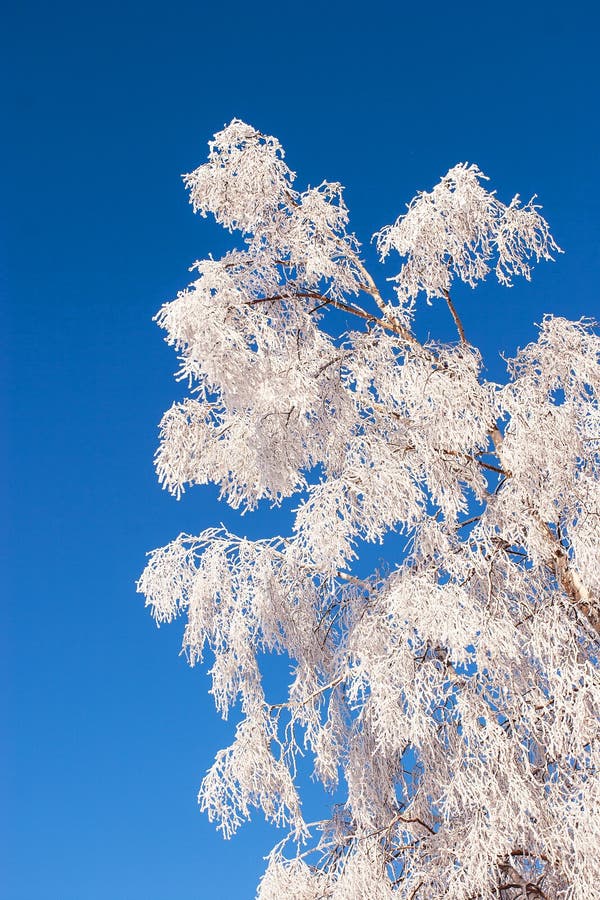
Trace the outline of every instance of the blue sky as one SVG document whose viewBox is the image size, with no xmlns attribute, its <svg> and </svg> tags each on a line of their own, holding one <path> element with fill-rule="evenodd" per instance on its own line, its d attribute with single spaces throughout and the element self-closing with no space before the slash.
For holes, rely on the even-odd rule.
<svg viewBox="0 0 600 900">
<path fill-rule="evenodd" d="M 208 678 L 178 656 L 181 626 L 156 629 L 133 588 L 148 551 L 178 535 L 220 523 L 256 536 L 285 528 L 285 515 L 262 510 L 243 521 L 217 503 L 215 490 L 197 488 L 178 503 L 159 489 L 152 466 L 158 420 L 183 389 L 171 379 L 176 362 L 151 318 L 187 282 L 187 268 L 196 258 L 225 251 L 231 241 L 218 227 L 193 216 L 179 176 L 203 162 L 210 136 L 236 115 L 280 139 L 301 185 L 328 179 L 344 183 L 353 227 L 366 244 L 374 231 L 394 220 L 417 189 L 428 189 L 457 161 L 477 162 L 503 199 L 537 193 L 565 254 L 510 291 L 485 286 L 455 294 L 468 334 L 484 351 L 491 377 L 502 377 L 498 354 L 530 341 L 544 312 L 599 316 L 598 14 L 593 3 L 413 4 L 222 3 L 22 3 L 7 9 L 2 39 L 3 121 L 0 286 L 2 304 L 4 457 L 3 588 L 3 760 L 0 895 L 8 900 L 142 900 L 251 898 L 273 836 L 258 817 L 230 842 L 223 842 L 196 807 L 195 792 L 216 750 L 230 742 L 231 727 L 220 722 L 207 695 Z M 421 307 L 420 332 L 454 337 L 444 310 Z"/>
</svg>

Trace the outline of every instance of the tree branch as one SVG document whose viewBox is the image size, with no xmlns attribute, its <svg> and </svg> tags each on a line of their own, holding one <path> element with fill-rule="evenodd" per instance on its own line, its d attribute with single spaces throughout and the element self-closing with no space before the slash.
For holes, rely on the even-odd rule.
<svg viewBox="0 0 600 900">
<path fill-rule="evenodd" d="M 318 309 L 328 305 L 340 310 L 357 316 L 381 327 L 398 335 L 408 344 L 422 348 L 420 342 L 400 323 L 387 317 L 380 318 L 363 310 L 363 309 L 323 295 L 318 292 L 308 290 L 287 294 L 283 293 L 262 298 L 257 298 L 247 301 L 245 305 L 252 306 L 264 303 L 298 299 L 312 299 L 319 301 L 320 305 L 309 311 L 314 312 Z"/>
<path fill-rule="evenodd" d="M 460 337 L 461 343 L 468 344 L 463 325 L 452 300 L 448 289 L 443 291 L 447 304 L 456 326 Z"/>
</svg>

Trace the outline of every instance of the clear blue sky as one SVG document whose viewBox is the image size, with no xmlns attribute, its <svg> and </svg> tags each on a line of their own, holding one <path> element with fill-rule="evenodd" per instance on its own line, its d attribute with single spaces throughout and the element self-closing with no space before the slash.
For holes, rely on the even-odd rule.
<svg viewBox="0 0 600 900">
<path fill-rule="evenodd" d="M 134 589 L 147 550 L 220 521 L 253 535 L 285 528 L 284 517 L 263 511 L 244 521 L 217 505 L 215 491 L 196 489 L 178 503 L 158 488 L 152 466 L 158 420 L 183 389 L 171 379 L 176 360 L 150 318 L 186 281 L 190 262 L 229 245 L 217 226 L 193 216 L 179 176 L 204 161 L 207 140 L 235 115 L 280 138 L 301 184 L 337 179 L 346 185 L 353 226 L 363 240 L 396 217 L 418 188 L 428 188 L 457 161 L 477 162 L 504 198 L 537 192 L 565 255 L 537 269 L 533 282 L 502 292 L 490 286 L 455 294 L 469 336 L 483 348 L 492 376 L 501 377 L 497 354 L 527 342 L 544 312 L 599 316 L 598 16 L 596 3 L 318 3 L 121 3 L 22 3 L 6 9 L 2 39 L 3 104 L 1 257 L 4 474 L 2 636 L 4 818 L 0 827 L 0 897 L 10 900 L 143 900 L 251 898 L 273 838 L 259 818 L 226 844 L 197 810 L 195 792 L 216 750 L 230 742 L 231 726 L 221 724 L 207 695 L 208 678 L 178 656 L 181 626 L 156 630 Z M 421 328 L 452 336 L 446 318 L 422 308 Z"/>
</svg>

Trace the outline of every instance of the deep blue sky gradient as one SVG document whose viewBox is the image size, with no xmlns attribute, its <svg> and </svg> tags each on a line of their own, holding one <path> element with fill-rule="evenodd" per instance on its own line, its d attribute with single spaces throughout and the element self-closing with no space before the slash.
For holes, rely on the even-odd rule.
<svg viewBox="0 0 600 900">
<path fill-rule="evenodd" d="M 222 253 L 232 242 L 218 227 L 193 216 L 179 177 L 203 162 L 210 136 L 236 115 L 281 139 L 300 185 L 335 179 L 346 185 L 352 223 L 373 262 L 370 235 L 395 218 L 418 189 L 428 189 L 457 161 L 477 162 L 504 200 L 537 192 L 565 254 L 510 291 L 487 286 L 455 292 L 468 335 L 483 349 L 491 377 L 501 378 L 500 350 L 510 353 L 534 337 L 533 325 L 547 310 L 573 317 L 599 315 L 598 12 L 593 3 L 421 3 L 212 3 L 24 3 L 7 8 L 2 37 L 3 103 L 1 259 L 4 476 L 2 630 L 4 818 L 0 826 L 0 897 L 15 900 L 140 900 L 251 898 L 273 838 L 258 816 L 227 844 L 198 811 L 194 795 L 214 753 L 233 736 L 213 710 L 203 669 L 190 670 L 178 655 L 182 623 L 156 630 L 134 586 L 149 549 L 220 522 L 254 536 L 286 528 L 286 514 L 263 510 L 243 520 L 217 503 L 215 489 L 195 489 L 178 503 L 158 488 L 152 466 L 159 418 L 184 389 L 171 378 L 177 362 L 151 319 L 160 305 L 186 284 L 187 268 L 197 257 Z M 421 305 L 419 332 L 454 337 L 446 311 Z"/>
</svg>

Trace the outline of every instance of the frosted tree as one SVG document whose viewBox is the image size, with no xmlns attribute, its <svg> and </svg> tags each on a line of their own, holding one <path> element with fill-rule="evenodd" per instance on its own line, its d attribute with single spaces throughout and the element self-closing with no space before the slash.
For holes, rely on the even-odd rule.
<svg viewBox="0 0 600 900">
<path fill-rule="evenodd" d="M 172 406 L 162 419 L 156 463 L 160 483 L 178 497 L 186 485 L 216 483 L 229 506 L 246 510 L 297 496 L 290 534 L 252 542 L 220 528 L 180 537 L 151 554 L 138 586 L 158 623 L 185 617 L 183 646 L 192 665 L 208 655 L 215 704 L 224 717 L 237 704 L 242 715 L 231 746 L 220 752 L 201 785 L 199 803 L 228 838 L 257 807 L 284 831 L 258 887 L 258 900 L 385 900 L 488 900 L 589 900 L 600 897 L 600 778 L 598 643 L 600 632 L 600 485 L 599 340 L 592 323 L 545 316 L 537 339 L 509 362 L 506 384 L 487 382 L 478 350 L 469 343 L 450 291 L 458 281 L 474 287 L 491 274 L 506 286 L 558 250 L 535 201 L 502 203 L 475 165 L 458 164 L 429 192 L 419 193 L 396 222 L 374 236 L 380 256 L 401 259 L 388 296 L 381 292 L 362 258 L 339 184 L 326 182 L 301 192 L 276 140 L 235 119 L 211 141 L 208 162 L 184 178 L 193 208 L 239 236 L 238 250 L 195 263 L 195 280 L 156 316 L 180 359 L 179 377 L 190 385 L 188 398 Z M 457 327 L 456 342 L 421 342 L 412 328 L 418 297 L 447 305 Z M 315 778 L 334 795 L 325 821 L 304 821 L 295 765 L 300 752 L 312 758 Z M 258 661 L 267 652 L 286 655 L 292 674 L 283 700 L 268 696 Z M 385 571 L 366 571 L 361 548 L 395 530 L 402 549 Z"/>
</svg>

